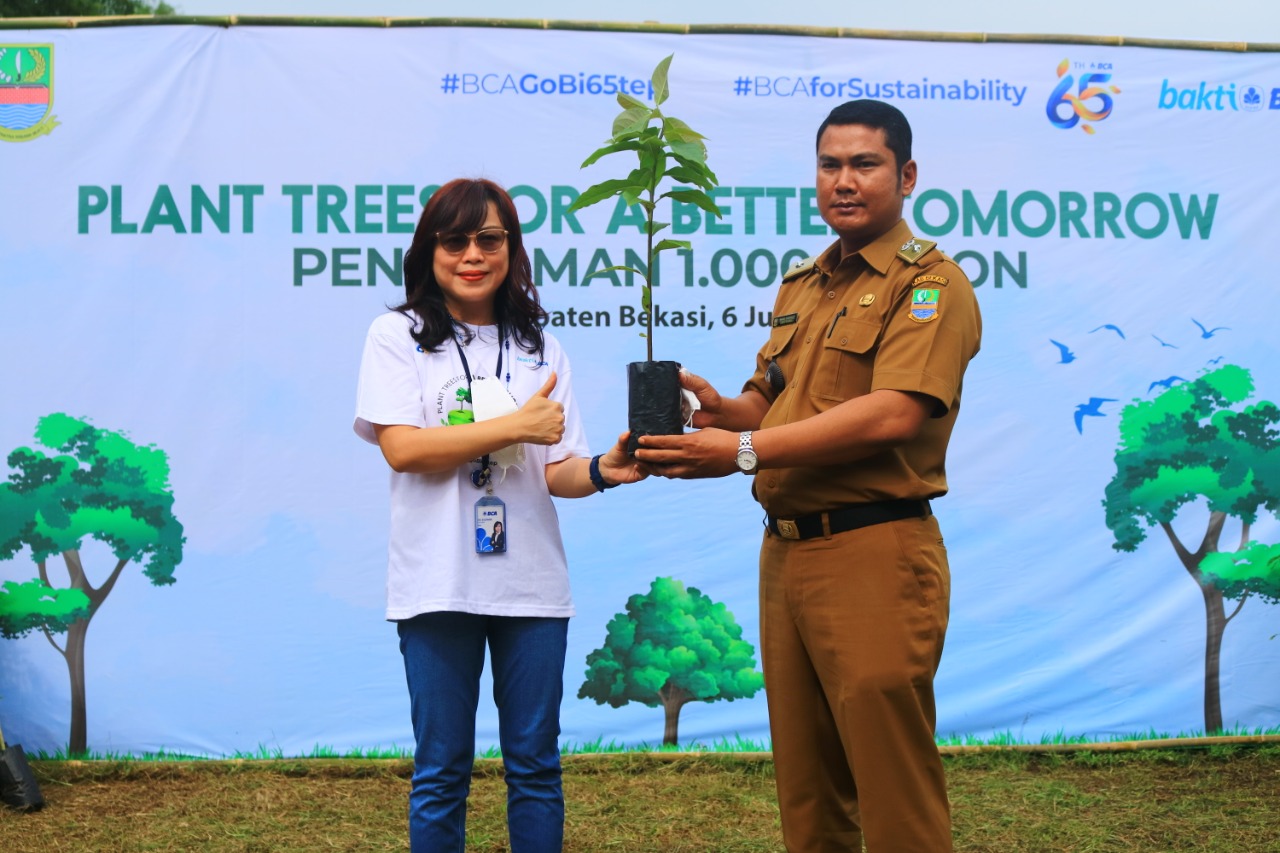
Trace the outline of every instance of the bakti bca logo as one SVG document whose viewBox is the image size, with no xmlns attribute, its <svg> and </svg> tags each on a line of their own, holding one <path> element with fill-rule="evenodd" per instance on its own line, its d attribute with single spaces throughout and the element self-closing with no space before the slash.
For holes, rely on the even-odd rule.
<svg viewBox="0 0 1280 853">
<path fill-rule="evenodd" d="M 1120 95 L 1120 89 L 1113 85 L 1107 85 L 1111 79 L 1111 64 L 1103 62 L 1083 63 L 1064 59 L 1057 67 L 1058 83 L 1049 97 L 1046 107 L 1046 113 L 1051 123 L 1061 129 L 1070 129 L 1079 125 L 1084 132 L 1092 135 L 1096 132 L 1092 123 L 1100 122 L 1110 115 L 1114 107 L 1113 95 Z M 1075 75 L 1067 72 L 1073 70 L 1078 71 L 1078 83 Z"/>
<path fill-rule="evenodd" d="M 53 45 L 0 44 L 0 141 L 25 142 L 49 133 L 60 124 L 51 113 L 53 98 Z"/>
</svg>

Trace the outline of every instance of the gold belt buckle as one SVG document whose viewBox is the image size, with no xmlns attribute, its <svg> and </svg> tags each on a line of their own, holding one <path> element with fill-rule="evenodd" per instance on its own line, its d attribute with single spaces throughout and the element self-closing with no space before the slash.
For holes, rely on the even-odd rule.
<svg viewBox="0 0 1280 853">
<path fill-rule="evenodd" d="M 782 538 L 790 540 L 797 540 L 800 538 L 798 528 L 793 520 L 781 519 L 777 519 L 777 526 L 779 534 Z"/>
</svg>

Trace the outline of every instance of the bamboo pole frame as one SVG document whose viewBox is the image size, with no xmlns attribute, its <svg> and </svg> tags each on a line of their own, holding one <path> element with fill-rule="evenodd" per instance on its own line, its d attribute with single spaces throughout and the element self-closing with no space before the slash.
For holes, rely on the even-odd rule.
<svg viewBox="0 0 1280 853">
<path fill-rule="evenodd" d="M 822 38 L 840 38 L 975 43 L 1058 44 L 1116 47 L 1134 47 L 1244 53 L 1280 53 L 1280 43 L 1228 42 L 1062 34 L 1022 34 L 883 30 L 858 28 L 753 24 L 675 24 L 650 21 L 632 22 L 444 17 L 361 17 L 237 15 L 136 15 L 105 17 L 72 17 L 0 18 L 0 30 L 49 29 L 74 29 L 127 26 L 212 26 L 225 28 L 243 26 L 345 27 L 358 28 L 450 27 L 653 33 L 683 35 L 777 35 Z"/>
</svg>

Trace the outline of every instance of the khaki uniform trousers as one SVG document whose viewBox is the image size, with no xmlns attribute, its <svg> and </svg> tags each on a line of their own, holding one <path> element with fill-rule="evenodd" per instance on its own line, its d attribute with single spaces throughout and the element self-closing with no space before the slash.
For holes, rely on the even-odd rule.
<svg viewBox="0 0 1280 853">
<path fill-rule="evenodd" d="M 766 532 L 760 555 L 761 646 L 783 833 L 788 853 L 860 852 L 864 838 L 869 853 L 943 853 L 952 850 L 950 812 L 941 760 L 934 738 L 936 718 L 933 681 L 941 656 L 949 611 L 950 577 L 946 553 L 935 516 L 882 523 L 830 536 L 794 541 Z"/>
</svg>

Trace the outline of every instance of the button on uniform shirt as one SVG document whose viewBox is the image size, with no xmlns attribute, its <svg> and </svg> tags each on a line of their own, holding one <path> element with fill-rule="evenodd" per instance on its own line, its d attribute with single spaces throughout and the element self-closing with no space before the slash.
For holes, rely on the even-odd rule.
<svg viewBox="0 0 1280 853">
<path fill-rule="evenodd" d="M 890 231 L 855 254 L 842 258 L 838 242 L 819 255 L 807 270 L 786 276 L 777 294 L 770 337 L 758 353 L 756 372 L 743 388 L 761 393 L 771 404 L 760 429 L 806 420 L 854 398 L 882 389 L 920 393 L 934 399 L 934 409 L 915 440 L 850 463 L 763 470 L 756 476 L 752 490 L 768 514 L 789 518 L 848 505 L 893 499 L 938 497 L 946 492 L 945 453 L 960 405 L 963 373 L 980 345 L 981 320 L 974 288 L 955 262 L 926 242 L 917 241 L 901 219 Z M 777 392 L 765 373 L 774 360 L 786 381 L 784 389 Z"/>
</svg>

